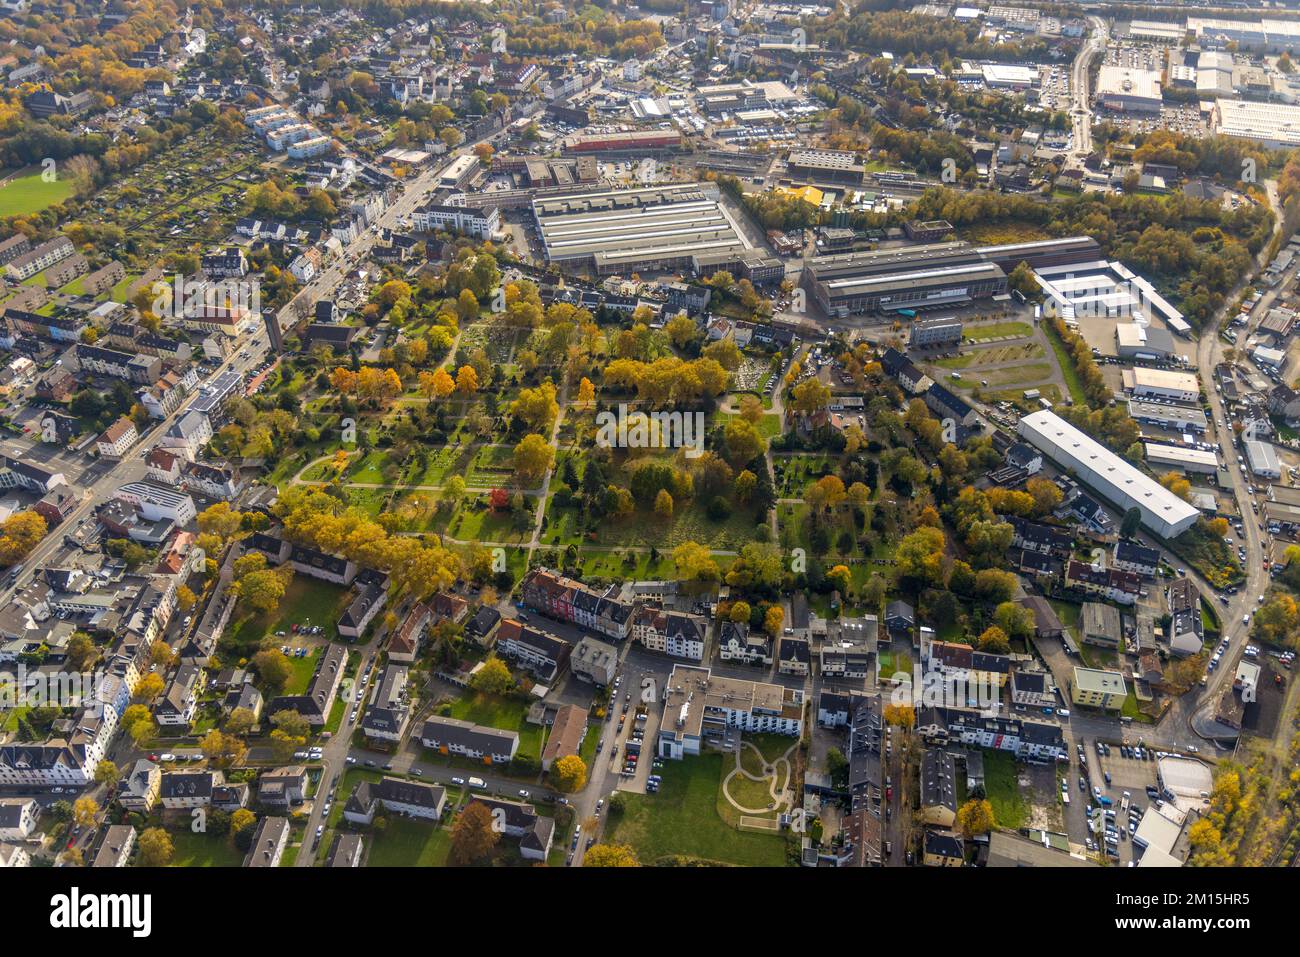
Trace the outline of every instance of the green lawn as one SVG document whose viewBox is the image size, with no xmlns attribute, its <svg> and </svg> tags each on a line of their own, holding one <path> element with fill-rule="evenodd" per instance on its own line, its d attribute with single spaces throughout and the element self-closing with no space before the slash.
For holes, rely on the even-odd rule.
<svg viewBox="0 0 1300 957">
<path fill-rule="evenodd" d="M 35 212 L 63 201 L 72 194 L 73 182 L 65 178 L 57 178 L 50 182 L 43 181 L 41 170 L 26 175 L 16 176 L 0 186 L 0 218 Z"/>
<path fill-rule="evenodd" d="M 626 843 L 634 848 L 642 864 L 649 864 L 669 855 L 682 855 L 741 866 L 781 867 L 787 864 L 785 838 L 779 835 L 735 830 L 722 820 L 717 811 L 723 760 L 732 761 L 731 755 L 705 754 L 678 761 L 667 761 L 661 773 L 663 780 L 658 794 L 627 794 L 625 812 L 608 817 L 605 839 L 606 843 Z"/>
<path fill-rule="evenodd" d="M 241 867 L 245 855 L 233 844 L 228 835 L 214 835 L 195 833 L 188 829 L 174 830 L 167 831 L 175 848 L 171 866 L 186 867 Z"/>
<path fill-rule="evenodd" d="M 341 587 L 303 575 L 295 575 L 274 615 L 256 614 L 239 619 L 222 639 L 222 645 L 236 650 L 241 656 L 248 657 L 255 653 L 262 638 L 279 630 L 287 632 L 278 644 L 297 645 L 301 642 L 291 631 L 292 624 L 318 624 L 325 628 L 321 635 L 312 636 L 314 641 L 337 641 L 337 623 L 340 607 L 346 596 L 346 590 Z"/>
<path fill-rule="evenodd" d="M 769 413 L 762 416 L 755 425 L 756 430 L 765 440 L 770 440 L 780 435 L 780 419 L 778 415 Z M 739 414 L 729 413 L 723 413 L 718 416 L 718 424 L 724 427 L 734 420 L 740 418 Z"/>
<path fill-rule="evenodd" d="M 1050 323 L 1044 323 L 1043 327 L 1048 340 L 1051 345 L 1072 400 L 1077 405 L 1087 405 L 1087 399 L 1073 361 L 1066 347 Z"/>
<path fill-rule="evenodd" d="M 423 821 L 390 815 L 384 828 L 372 827 L 365 838 L 369 846 L 367 867 L 440 867 L 446 865 L 451 845 L 450 829 Z"/>
<path fill-rule="evenodd" d="M 965 338 L 972 341 L 979 341 L 997 338 L 1018 337 L 1026 337 L 1032 334 L 1032 327 L 1025 322 L 1009 321 L 1005 322 L 984 323 L 966 327 L 964 331 Z"/>
<path fill-rule="evenodd" d="M 518 732 L 520 741 L 519 751 L 540 759 L 543 742 L 543 727 L 526 722 L 527 706 L 522 702 L 480 692 L 468 691 L 465 695 L 452 701 L 450 717 L 504 730 Z"/>
<path fill-rule="evenodd" d="M 305 693 L 316 667 L 319 656 L 319 649 L 313 649 L 311 653 L 303 657 L 291 656 L 290 661 L 292 672 L 285 686 L 283 693 L 289 695 L 296 695 Z"/>
<path fill-rule="evenodd" d="M 986 795 L 993 808 L 997 827 L 1014 831 L 1024 825 L 1028 809 L 1018 782 L 1018 769 L 1014 757 L 1008 753 L 984 750 L 985 785 Z"/>
</svg>

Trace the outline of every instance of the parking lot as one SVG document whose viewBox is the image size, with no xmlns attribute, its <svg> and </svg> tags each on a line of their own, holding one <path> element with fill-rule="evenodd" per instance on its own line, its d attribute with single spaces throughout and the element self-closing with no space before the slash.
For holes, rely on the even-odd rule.
<svg viewBox="0 0 1300 957">
<path fill-rule="evenodd" d="M 1143 748 L 1139 757 L 1137 747 L 1118 742 L 1081 738 L 1071 756 L 1071 775 L 1067 782 L 1071 793 L 1072 812 L 1066 816 L 1073 826 L 1070 837 L 1075 838 L 1075 828 L 1084 835 L 1084 840 L 1093 842 L 1089 852 L 1109 851 L 1113 863 L 1125 867 L 1134 857 L 1131 837 L 1151 799 L 1146 788 L 1156 786 L 1155 752 Z"/>
</svg>

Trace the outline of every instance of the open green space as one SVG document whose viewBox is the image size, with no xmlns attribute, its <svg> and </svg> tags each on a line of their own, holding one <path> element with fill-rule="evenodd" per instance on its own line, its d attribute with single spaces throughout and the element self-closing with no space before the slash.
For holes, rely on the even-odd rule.
<svg viewBox="0 0 1300 957">
<path fill-rule="evenodd" d="M 365 837 L 369 847 L 366 863 L 371 867 L 445 867 L 451 848 L 450 828 L 427 821 L 389 815 L 383 828 L 371 828 Z"/>
<path fill-rule="evenodd" d="M 681 855 L 741 866 L 779 867 L 787 864 L 785 838 L 776 833 L 740 831 L 728 825 L 718 814 L 717 805 L 724 761 L 733 762 L 733 756 L 710 753 L 665 763 L 660 790 L 654 794 L 627 793 L 625 810 L 621 813 L 612 813 L 607 821 L 605 839 L 606 843 L 626 843 L 634 848 L 642 864 L 650 864 L 663 857 Z"/>
<path fill-rule="evenodd" d="M 980 341 L 998 338 L 1021 337 L 1026 337 L 1032 334 L 1032 328 L 1028 323 L 1014 321 L 982 323 L 965 327 L 963 335 L 967 340 Z"/>
<path fill-rule="evenodd" d="M 43 178 L 41 169 L 16 175 L 0 184 L 0 218 L 36 212 L 63 201 L 73 194 L 74 183 L 68 178 L 56 178 L 48 182 Z"/>
<path fill-rule="evenodd" d="M 519 736 L 519 752 L 538 758 L 541 754 L 544 732 L 541 726 L 528 723 L 527 718 L 528 707 L 525 702 L 480 692 L 469 691 L 451 702 L 450 717 L 504 730 L 517 732 Z"/>
<path fill-rule="evenodd" d="M 989 387 L 1007 386 L 1014 384 L 1026 385 L 1039 383 L 1050 378 L 1052 371 L 1047 363 L 1028 363 L 1017 366 L 973 372 L 969 378 L 948 383 L 962 389 L 973 389 L 987 382 Z M 978 375 L 979 379 L 974 378 Z"/>
<path fill-rule="evenodd" d="M 246 855 L 234 845 L 229 835 L 196 833 L 187 828 L 167 831 L 174 848 L 172 866 L 183 867 L 241 867 Z"/>
<path fill-rule="evenodd" d="M 242 657 L 249 657 L 256 652 L 262 639 L 280 630 L 287 633 L 278 643 L 293 645 L 301 640 L 292 634 L 292 624 L 311 624 L 323 626 L 324 630 L 321 635 L 311 636 L 315 642 L 337 640 L 337 623 L 340 606 L 346 596 L 346 590 L 338 586 L 302 575 L 296 575 L 287 589 L 277 611 L 273 615 L 254 614 L 243 617 L 234 623 L 222 640 L 222 645 L 235 651 Z"/>
<path fill-rule="evenodd" d="M 1072 359 L 1064 343 L 1049 323 L 1044 323 L 1043 327 L 1047 338 L 1052 347 L 1057 363 L 1060 368 L 1072 401 L 1077 405 L 1087 405 L 1087 398 Z"/>
<path fill-rule="evenodd" d="M 1006 752 L 984 750 L 985 787 L 986 796 L 993 808 L 996 824 L 1000 829 L 1015 830 L 1024 826 L 1028 813 L 1028 808 L 1019 784 L 1019 772 L 1014 756 Z"/>
</svg>

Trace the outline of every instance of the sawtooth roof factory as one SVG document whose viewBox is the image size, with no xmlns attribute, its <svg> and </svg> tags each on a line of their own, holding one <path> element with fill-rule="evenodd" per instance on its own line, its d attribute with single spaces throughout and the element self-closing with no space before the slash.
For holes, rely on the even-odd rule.
<svg viewBox="0 0 1300 957">
<path fill-rule="evenodd" d="M 688 183 L 633 189 L 551 196 L 534 200 L 532 207 L 548 262 L 576 268 L 592 267 L 600 275 L 685 269 L 704 275 L 725 268 L 756 283 L 779 281 L 784 275 L 783 263 L 748 245 L 720 201 L 717 185 Z"/>
<path fill-rule="evenodd" d="M 934 243 L 893 249 L 822 256 L 810 260 L 804 270 L 809 290 L 829 315 L 839 317 L 860 313 L 943 308 L 1007 293 L 1007 274 L 1023 261 L 1033 268 L 1096 260 L 1100 248 L 1093 238 L 1083 236 L 1034 242 L 977 247 L 961 241 Z"/>
</svg>

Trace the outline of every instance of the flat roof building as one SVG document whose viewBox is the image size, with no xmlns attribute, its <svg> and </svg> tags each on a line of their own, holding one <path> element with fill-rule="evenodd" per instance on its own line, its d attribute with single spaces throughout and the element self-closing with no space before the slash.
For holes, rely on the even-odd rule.
<svg viewBox="0 0 1300 957">
<path fill-rule="evenodd" d="M 1148 442 L 1145 446 L 1146 461 L 1155 469 L 1171 469 L 1208 474 L 1213 474 L 1218 470 L 1219 460 L 1215 452 L 1192 448 L 1152 443 Z"/>
<path fill-rule="evenodd" d="M 852 313 L 941 308 L 1006 293 L 1006 277 L 1021 261 L 1036 269 L 1096 259 L 1100 249 L 1094 239 L 1085 236 L 1021 243 L 976 247 L 961 241 L 939 242 L 885 250 L 863 251 L 817 257 L 809 261 L 804 271 L 812 294 L 829 314 L 840 317 Z"/>
<path fill-rule="evenodd" d="M 1142 513 L 1142 525 L 1163 538 L 1174 538 L 1191 528 L 1200 515 L 1196 508 L 1075 427 L 1047 409 L 1021 417 L 1018 424 L 1018 433 L 1061 467 L 1073 470 L 1081 481 L 1124 511 L 1135 506 Z"/>
<path fill-rule="evenodd" d="M 1124 390 L 1134 396 L 1184 402 L 1196 402 L 1200 394 L 1200 383 L 1194 374 L 1172 370 L 1137 367 L 1122 370 L 1121 377 Z"/>
<path fill-rule="evenodd" d="M 848 184 L 858 184 L 862 182 L 866 168 L 859 162 L 856 154 L 850 151 L 845 151 L 814 149 L 795 149 L 790 152 L 787 161 L 787 167 L 792 177 L 801 177 L 817 181 Z"/>
<path fill-rule="evenodd" d="M 1159 112 L 1162 104 L 1161 75 L 1159 71 L 1134 69 L 1105 63 L 1100 69 L 1097 84 L 1097 102 L 1107 109 L 1125 112 Z"/>
<path fill-rule="evenodd" d="M 1208 419 L 1200 407 L 1171 405 L 1167 403 L 1133 397 L 1128 400 L 1129 415 L 1137 422 L 1181 433 L 1204 434 L 1208 428 Z"/>
<path fill-rule="evenodd" d="M 1300 107 L 1281 103 L 1260 102 L 1228 99 L 1217 99 L 1214 104 L 1211 124 L 1213 132 L 1226 137 L 1250 140 L 1266 147 L 1276 149 L 1300 146 Z"/>
<path fill-rule="evenodd" d="M 1096 669 L 1085 668 L 1076 666 L 1073 673 L 1072 690 L 1072 700 L 1075 704 L 1112 710 L 1118 710 L 1122 707 L 1127 696 L 1127 689 L 1124 677 L 1121 673 Z"/>
</svg>

